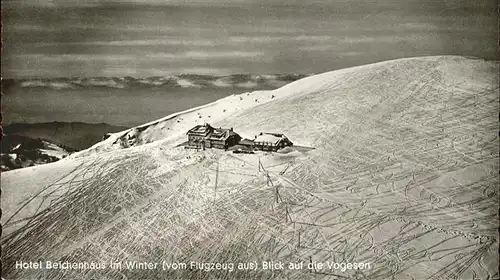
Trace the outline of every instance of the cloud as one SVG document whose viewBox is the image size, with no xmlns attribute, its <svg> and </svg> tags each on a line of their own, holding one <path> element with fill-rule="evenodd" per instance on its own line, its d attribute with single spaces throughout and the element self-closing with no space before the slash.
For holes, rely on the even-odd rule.
<svg viewBox="0 0 500 280">
<path fill-rule="evenodd" d="M 217 61 L 235 59 L 255 59 L 265 54 L 263 52 L 241 51 L 186 51 L 188 52 L 176 53 L 166 53 L 162 52 L 158 53 L 152 53 L 144 55 L 108 54 L 68 54 L 52 55 L 34 53 L 36 54 L 23 54 L 15 56 L 16 60 L 25 62 L 48 63 L 83 62 L 100 62 L 108 64 L 139 62 L 166 61 L 188 62 L 195 60 L 212 60 Z"/>
<path fill-rule="evenodd" d="M 218 44 L 209 40 L 193 40 L 171 39 L 155 39 L 151 40 L 133 40 L 111 41 L 104 41 L 82 42 L 73 42 L 61 43 L 57 42 L 51 43 L 39 43 L 38 46 L 65 45 L 79 45 L 102 46 L 149 46 L 160 45 L 167 46 L 184 45 L 207 46 L 215 46 Z"/>
<path fill-rule="evenodd" d="M 240 51 L 190 51 L 181 53 L 177 54 L 160 52 L 162 53 L 152 53 L 145 56 L 152 58 L 156 58 L 176 60 L 191 59 L 221 59 L 244 58 L 255 58 L 264 55 L 264 52 Z"/>
<path fill-rule="evenodd" d="M 349 52 L 344 52 L 336 53 L 337 56 L 344 57 L 355 56 L 359 56 L 367 53 L 362 52 L 352 51 L 347 51 Z"/>
<path fill-rule="evenodd" d="M 251 0 L 210 0 L 206 1 L 200 0 L 11 0 L 4 3 L 8 5 L 41 7 L 93 7 L 128 4 L 129 5 L 153 5 L 158 6 L 173 5 L 196 6 L 201 6 L 220 5 L 225 6 L 230 5 L 253 4 L 258 4 Z"/>
<path fill-rule="evenodd" d="M 23 54 L 15 56 L 18 59 L 22 59 L 42 61 L 62 62 L 65 61 L 98 61 L 102 60 L 123 61 L 127 61 L 132 60 L 136 58 L 135 56 L 127 55 L 118 55 L 96 54 L 63 54 L 57 55 L 35 54 Z"/>
<path fill-rule="evenodd" d="M 387 35 L 373 36 L 349 36 L 338 38 L 338 42 L 342 43 L 351 44 L 359 44 L 372 43 L 376 44 L 385 43 L 392 43 L 404 41 L 415 41 L 425 39 L 432 35 L 428 34 L 422 34 L 406 33 L 404 34 Z"/>
<path fill-rule="evenodd" d="M 325 41 L 330 40 L 334 37 L 330 36 L 311 35 L 300 35 L 296 36 L 241 36 L 234 36 L 229 38 L 229 41 L 235 43 L 252 43 L 250 42 L 263 43 L 275 42 L 286 41 L 303 41 L 310 42 Z"/>
<path fill-rule="evenodd" d="M 299 47 L 298 49 L 302 51 L 329 51 L 334 50 L 338 48 L 339 47 L 334 44 L 326 44 L 322 45 L 318 45 L 308 46 Z"/>
<path fill-rule="evenodd" d="M 111 67 L 109 66 L 101 70 L 101 74 L 104 76 L 135 76 L 139 74 L 139 70 L 138 69 L 123 67 Z"/>
<path fill-rule="evenodd" d="M 183 74 L 189 73 L 190 74 L 209 75 L 220 76 L 232 74 L 238 71 L 230 68 L 210 67 L 194 67 L 190 68 L 188 67 L 186 68 L 164 69 L 163 68 L 141 69 L 140 73 L 137 73 L 141 76 L 165 76 Z"/>
<path fill-rule="evenodd" d="M 379 42 L 377 43 L 386 42 L 391 42 L 397 40 L 398 40 L 399 36 L 357 36 L 355 37 L 349 37 L 339 38 L 339 41 L 343 43 L 355 44 L 360 43 L 372 43 Z"/>
<path fill-rule="evenodd" d="M 210 52 L 191 51 L 183 54 L 184 57 L 191 58 L 203 58 L 201 59 L 210 58 L 252 58 L 263 55 L 263 53 L 261 52 L 254 52 L 234 51 L 230 51 Z"/>
<path fill-rule="evenodd" d="M 99 41 L 75 42 L 51 42 L 37 43 L 36 46 L 50 46 L 71 45 L 94 46 L 172 46 L 180 46 L 184 45 L 189 46 L 203 46 L 207 47 L 224 45 L 228 43 L 238 44 L 257 43 L 267 43 L 287 41 L 292 42 L 316 42 L 327 41 L 335 38 L 331 36 L 315 35 L 299 35 L 297 36 L 232 36 L 228 38 L 219 38 L 218 40 L 204 39 L 179 39 L 179 37 L 174 38 L 156 39 L 132 40 Z"/>
<path fill-rule="evenodd" d="M 299 50 L 312 52 L 317 51 L 334 51 L 340 55 L 345 56 L 352 56 L 351 52 L 352 52 L 351 48 L 355 45 L 380 45 L 384 46 L 391 44 L 402 42 L 430 42 L 436 37 L 431 34 L 425 34 L 405 33 L 407 34 L 396 35 L 366 36 L 367 35 L 359 36 L 351 36 L 337 37 L 330 43 L 317 44 L 308 46 L 302 46 L 298 47 Z M 354 55 L 359 55 L 360 53 L 353 51 Z"/>
</svg>

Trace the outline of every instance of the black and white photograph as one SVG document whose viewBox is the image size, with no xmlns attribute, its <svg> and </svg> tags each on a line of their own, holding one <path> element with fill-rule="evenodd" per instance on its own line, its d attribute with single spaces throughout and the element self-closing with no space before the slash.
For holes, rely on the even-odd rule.
<svg viewBox="0 0 500 280">
<path fill-rule="evenodd" d="M 1 1 L 1 280 L 59 279 L 245 279 L 490 280 L 499 279 L 500 92 L 499 8 L 496 0 L 309 0 L 5 0 Z"/>
</svg>

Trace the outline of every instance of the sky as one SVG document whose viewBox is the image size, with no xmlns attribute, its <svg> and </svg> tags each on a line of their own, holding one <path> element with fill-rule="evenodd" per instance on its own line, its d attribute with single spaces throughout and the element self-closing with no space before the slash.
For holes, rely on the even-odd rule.
<svg viewBox="0 0 500 280">
<path fill-rule="evenodd" d="M 393 0 L 379 1 L 357 0 L 306 1 L 292 0 L 208 0 L 202 1 L 162 0 L 123 0 L 119 1 L 81 0 L 2 0 L 2 78 L 130 76 L 136 77 L 161 76 L 185 73 L 220 75 L 243 73 L 261 74 L 266 73 L 317 73 L 396 58 L 435 55 L 462 55 L 498 60 L 498 15 L 496 11 L 496 0 L 475 1 L 449 0 Z"/>
</svg>

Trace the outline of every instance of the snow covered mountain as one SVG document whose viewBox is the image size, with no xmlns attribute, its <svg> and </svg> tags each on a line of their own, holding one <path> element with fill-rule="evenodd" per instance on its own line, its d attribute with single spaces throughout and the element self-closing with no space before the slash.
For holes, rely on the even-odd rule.
<svg viewBox="0 0 500 280">
<path fill-rule="evenodd" d="M 498 176 L 499 164 L 498 129 L 498 63 L 456 56 L 437 56 L 394 60 L 335 71 L 304 78 L 272 91 L 254 91 L 232 96 L 124 131 L 112 134 L 106 140 L 57 162 L 2 174 L 3 270 L 8 278 L 69 278 L 188 279 L 268 279 L 272 277 L 294 279 L 330 279 L 334 277 L 350 279 L 491 279 L 498 278 Z M 213 149 L 203 151 L 189 150 L 176 146 L 186 140 L 186 130 L 205 121 L 215 126 L 231 127 L 245 138 L 266 131 L 283 133 L 295 143 L 316 148 L 309 152 L 236 154 Z M 186 269 L 153 269 L 17 270 L 13 267 L 22 256 L 26 260 L 105 263 L 130 261 L 186 264 Z M 257 263 L 257 270 L 202 270 L 190 261 L 209 263 Z M 268 270 L 262 268 L 263 262 L 271 260 L 286 263 L 324 263 L 324 268 Z M 368 269 L 342 269 L 347 263 L 370 264 Z"/>
<path fill-rule="evenodd" d="M 45 123 L 14 123 L 4 126 L 3 130 L 5 134 L 15 134 L 27 136 L 33 138 L 39 138 L 44 139 L 50 142 L 56 143 L 60 146 L 65 146 L 72 150 L 84 150 L 102 140 L 103 135 L 107 133 L 121 131 L 127 129 L 126 127 L 115 126 L 103 123 L 98 124 L 77 122 L 49 122 Z"/>
<path fill-rule="evenodd" d="M 1 159 L 1 163 L 0 165 L 1 171 L 7 171 L 32 166 L 54 162 L 66 157 L 76 150 L 71 149 L 71 148 L 60 146 L 49 141 L 17 134 L 4 134 L 1 141 L 2 145 Z"/>
</svg>

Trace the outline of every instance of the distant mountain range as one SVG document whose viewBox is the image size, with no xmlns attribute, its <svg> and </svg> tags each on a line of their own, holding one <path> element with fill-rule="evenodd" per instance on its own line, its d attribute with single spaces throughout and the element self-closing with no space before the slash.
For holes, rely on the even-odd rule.
<svg viewBox="0 0 500 280">
<path fill-rule="evenodd" d="M 105 134 L 120 131 L 127 129 L 126 127 L 113 126 L 108 124 L 92 124 L 76 122 L 51 122 L 49 123 L 40 123 L 28 124 L 18 123 L 9 125 L 3 128 L 3 133 L 1 142 L 0 167 L 1 171 L 5 171 L 54 162 L 59 160 L 67 156 L 76 151 L 85 149 L 102 140 Z"/>
<path fill-rule="evenodd" d="M 35 123 L 31 124 L 21 123 L 16 123 L 8 125 L 3 128 L 3 133 L 7 135 L 13 134 L 20 135 L 36 139 L 38 138 L 45 139 L 62 147 L 66 147 L 70 150 L 82 150 L 87 148 L 102 140 L 103 136 L 107 133 L 119 132 L 127 129 L 127 127 L 115 126 L 103 123 L 93 124 L 78 122 L 49 122 L 47 123 Z"/>
<path fill-rule="evenodd" d="M 63 158 L 75 151 L 73 149 L 55 144 L 45 139 L 33 138 L 27 136 L 15 134 L 11 134 L 7 135 L 3 135 L 1 143 L 0 166 L 1 171 L 6 171 L 37 165 L 54 162 Z"/>
<path fill-rule="evenodd" d="M 2 79 L 2 89 L 9 89 L 10 87 L 33 88 L 49 88 L 59 90 L 99 87 L 114 88 L 122 89 L 127 88 L 161 87 L 200 88 L 208 87 L 217 88 L 240 88 L 245 89 L 268 88 L 276 88 L 299 79 L 309 76 L 309 74 L 264 74 L 260 75 L 254 74 L 237 74 L 225 76 L 218 76 L 191 74 L 182 74 L 163 77 L 148 77 L 144 78 L 124 77 L 101 77 L 83 78 L 73 77 L 51 78 L 21 79 Z"/>
</svg>

